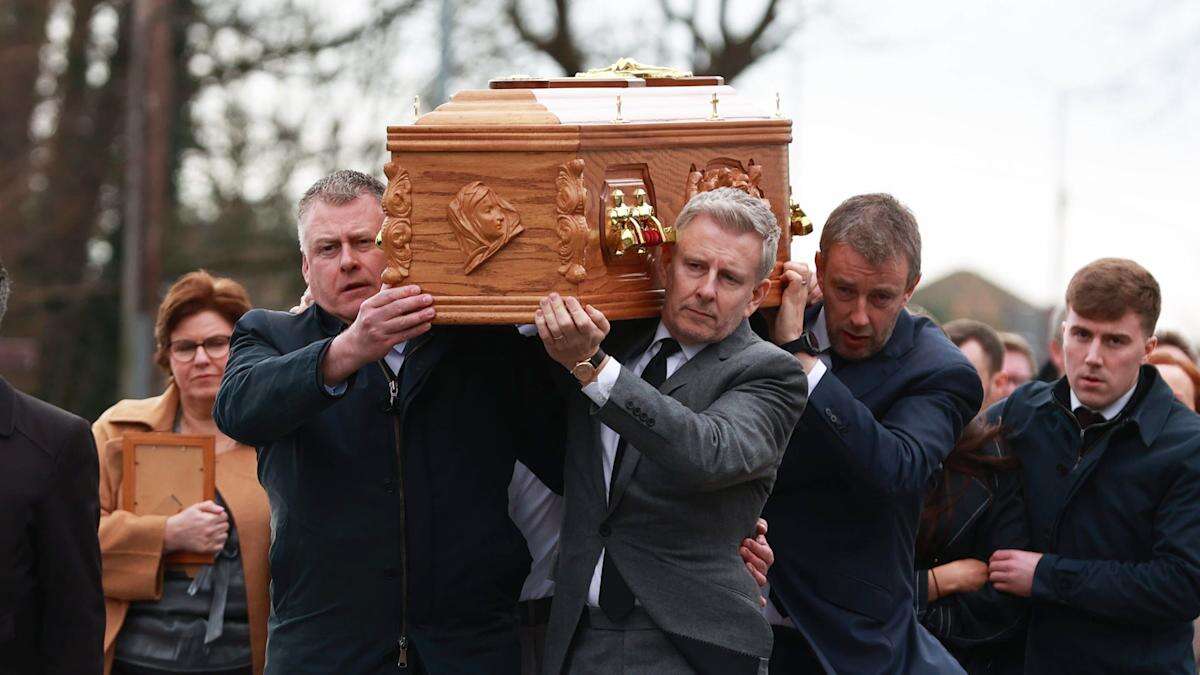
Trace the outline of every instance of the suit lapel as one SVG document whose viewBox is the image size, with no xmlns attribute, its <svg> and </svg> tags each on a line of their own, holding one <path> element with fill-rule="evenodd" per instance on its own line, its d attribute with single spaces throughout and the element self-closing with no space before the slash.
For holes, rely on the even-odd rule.
<svg viewBox="0 0 1200 675">
<path fill-rule="evenodd" d="M 708 346 L 686 362 L 661 385 L 659 392 L 681 401 L 685 400 L 686 393 L 676 396 L 674 394 L 705 372 L 712 363 L 725 360 L 742 349 L 755 338 L 747 321 L 743 321 L 725 340 Z M 641 453 L 631 444 L 627 444 L 622 462 L 612 488 L 608 503 L 608 513 L 612 513 L 623 495 L 641 458 Z M 644 342 L 639 350 L 632 353 L 629 357 L 634 357 L 645 351 L 653 333 Z"/>
<path fill-rule="evenodd" d="M 604 348 L 625 368 L 631 368 L 635 359 L 645 352 L 650 345 L 658 326 L 658 320 L 629 322 L 618 334 L 616 330 Z M 593 453 L 597 459 L 596 472 L 599 494 L 603 497 L 607 495 L 607 510 L 610 514 L 618 503 L 642 454 L 631 444 L 627 443 L 621 464 L 609 490 L 604 481 L 603 461 L 601 453 Z M 602 450 L 601 429 L 601 421 L 593 417 L 594 447 Z"/>
<path fill-rule="evenodd" d="M 433 368 L 437 365 L 448 350 L 453 336 L 446 334 L 435 329 L 413 339 L 405 348 L 405 360 L 401 371 L 399 399 L 407 404 L 416 393 Z"/>
</svg>

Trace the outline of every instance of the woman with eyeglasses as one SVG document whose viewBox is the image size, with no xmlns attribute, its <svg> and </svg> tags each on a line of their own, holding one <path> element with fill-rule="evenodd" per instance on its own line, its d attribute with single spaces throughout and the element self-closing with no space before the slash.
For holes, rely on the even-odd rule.
<svg viewBox="0 0 1200 675">
<path fill-rule="evenodd" d="M 157 346 L 156 361 L 169 375 L 165 393 L 149 399 L 119 401 L 92 426 L 100 456 L 100 539 L 106 607 L 105 674 L 158 675 L 165 673 L 244 675 L 262 673 L 268 610 L 268 549 L 270 535 L 268 501 L 257 479 L 255 450 L 223 435 L 216 426 L 211 411 L 225 368 L 234 324 L 251 306 L 247 293 L 239 283 L 200 270 L 183 276 L 170 288 L 158 310 L 155 332 Z M 151 431 L 214 436 L 216 500 L 190 505 L 175 516 L 139 516 L 119 508 L 122 477 L 122 438 L 126 433 Z M 178 551 L 213 555 L 211 565 L 165 565 L 165 555 Z"/>
</svg>

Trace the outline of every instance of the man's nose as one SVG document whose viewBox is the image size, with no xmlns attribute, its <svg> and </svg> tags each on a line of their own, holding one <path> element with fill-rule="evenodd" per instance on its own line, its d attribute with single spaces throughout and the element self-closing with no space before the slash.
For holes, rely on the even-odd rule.
<svg viewBox="0 0 1200 675">
<path fill-rule="evenodd" d="M 354 247 L 343 245 L 341 251 L 339 262 L 340 269 L 345 272 L 351 271 L 360 266 Z"/>
<path fill-rule="evenodd" d="M 697 296 L 706 301 L 711 301 L 715 298 L 717 279 L 715 273 L 710 273 L 699 285 L 696 290 Z"/>
<path fill-rule="evenodd" d="M 1091 340 L 1085 356 L 1085 363 L 1092 365 L 1102 365 L 1101 348 L 1101 343 L 1099 338 Z"/>
<path fill-rule="evenodd" d="M 866 298 L 859 298 L 856 302 L 850 316 L 851 324 L 856 327 L 866 327 L 869 323 L 869 316 L 867 312 L 866 302 Z"/>
</svg>

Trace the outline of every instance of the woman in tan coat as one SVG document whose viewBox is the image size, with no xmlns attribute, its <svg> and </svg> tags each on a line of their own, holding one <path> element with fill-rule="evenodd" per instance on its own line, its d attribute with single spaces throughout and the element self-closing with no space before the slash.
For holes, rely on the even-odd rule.
<svg viewBox="0 0 1200 675">
<path fill-rule="evenodd" d="M 140 675 L 179 672 L 239 675 L 263 672 L 268 611 L 268 548 L 270 538 L 268 500 L 257 479 L 255 450 L 223 435 L 212 420 L 212 407 L 225 368 L 234 322 L 251 307 L 247 294 L 239 283 L 198 271 L 184 276 L 170 288 L 160 307 L 156 323 L 157 363 L 172 375 L 164 394 L 146 400 L 123 400 L 105 412 L 93 426 L 100 463 L 100 538 L 106 608 L 105 673 Z M 121 438 L 128 432 L 169 432 L 215 436 L 217 500 L 192 505 L 172 517 L 140 516 L 118 508 L 123 473 Z M 164 565 L 164 554 L 185 550 L 215 556 L 213 565 Z"/>
</svg>

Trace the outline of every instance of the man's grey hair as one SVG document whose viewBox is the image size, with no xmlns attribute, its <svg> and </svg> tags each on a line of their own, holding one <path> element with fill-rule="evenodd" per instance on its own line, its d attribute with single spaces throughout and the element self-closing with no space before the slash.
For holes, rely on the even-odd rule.
<svg viewBox="0 0 1200 675">
<path fill-rule="evenodd" d="M 908 272 L 906 285 L 911 287 L 921 272 L 921 239 L 915 217 L 909 209 L 889 194 L 877 193 L 856 196 L 845 200 L 829 216 L 821 233 L 820 250 L 827 254 L 834 244 L 843 243 L 848 245 L 872 266 L 878 266 L 901 256 L 908 262 Z"/>
<path fill-rule="evenodd" d="M 676 232 L 683 232 L 698 216 L 707 215 L 723 228 L 736 233 L 757 233 L 762 239 L 762 249 L 757 271 L 759 281 L 768 277 L 776 262 L 778 244 L 781 233 L 777 220 L 765 201 L 734 188 L 719 188 L 710 191 L 699 193 L 689 200 L 677 217 L 675 224 Z"/>
<path fill-rule="evenodd" d="M 9 300 L 11 286 L 8 271 L 0 260 L 0 324 L 2 322 L 7 310 L 8 298 Z"/>
<path fill-rule="evenodd" d="M 381 201 L 386 187 L 380 180 L 359 171 L 344 169 L 337 171 L 315 182 L 305 193 L 298 203 L 297 216 L 297 233 L 301 249 L 303 252 L 305 218 L 317 201 L 333 206 L 341 206 L 349 203 L 366 193 L 374 196 L 377 201 Z"/>
<path fill-rule="evenodd" d="M 1066 304 L 1058 304 L 1049 315 L 1049 319 L 1047 327 L 1047 336 L 1050 343 L 1062 345 L 1063 341 L 1063 329 L 1062 325 L 1066 318 L 1067 308 Z"/>
</svg>

